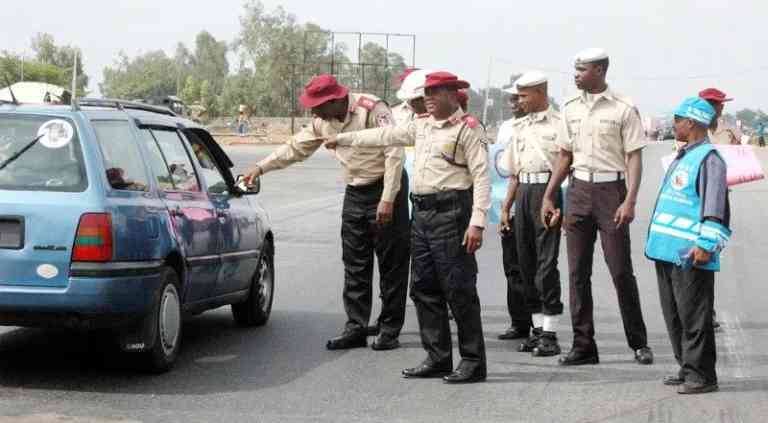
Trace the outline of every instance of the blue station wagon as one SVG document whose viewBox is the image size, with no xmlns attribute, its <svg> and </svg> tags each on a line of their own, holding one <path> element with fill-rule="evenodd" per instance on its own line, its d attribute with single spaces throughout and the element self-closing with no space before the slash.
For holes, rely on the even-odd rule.
<svg viewBox="0 0 768 423">
<path fill-rule="evenodd" d="M 243 326 L 265 325 L 270 315 L 274 290 L 274 242 L 267 214 L 254 196 L 260 190 L 258 181 L 248 188 L 231 174 L 232 162 L 204 128 L 163 108 L 123 101 L 83 99 L 70 106 L 0 104 L 0 317 L 0 325 L 108 330 L 124 351 L 140 353 L 148 371 L 162 372 L 171 369 L 179 353 L 183 316 L 231 304 L 234 321 Z"/>
</svg>

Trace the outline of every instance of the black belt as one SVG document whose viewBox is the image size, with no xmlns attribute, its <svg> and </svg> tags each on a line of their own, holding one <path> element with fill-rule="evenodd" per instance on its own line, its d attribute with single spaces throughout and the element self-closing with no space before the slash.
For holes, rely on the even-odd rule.
<svg viewBox="0 0 768 423">
<path fill-rule="evenodd" d="M 463 196 L 468 194 L 471 199 L 471 190 L 451 190 L 430 194 L 410 194 L 411 201 L 415 209 L 420 210 L 436 210 L 443 211 L 453 208 L 457 200 Z"/>
</svg>

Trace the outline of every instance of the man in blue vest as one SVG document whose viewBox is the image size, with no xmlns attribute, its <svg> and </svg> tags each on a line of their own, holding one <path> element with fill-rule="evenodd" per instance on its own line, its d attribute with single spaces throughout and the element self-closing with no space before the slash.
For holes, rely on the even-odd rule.
<svg viewBox="0 0 768 423">
<path fill-rule="evenodd" d="M 680 367 L 676 375 L 664 377 L 664 385 L 677 385 L 679 394 L 692 394 L 712 392 L 718 389 L 715 367 L 716 357 L 715 336 L 711 318 L 714 299 L 714 273 L 720 270 L 720 252 L 730 238 L 730 217 L 725 163 L 708 138 L 707 129 L 715 116 L 715 109 L 705 100 L 694 97 L 685 100 L 674 112 L 676 139 L 685 143 L 670 166 L 663 181 L 651 222 L 645 252 L 646 256 L 655 262 L 662 309 L 675 357 Z"/>
</svg>

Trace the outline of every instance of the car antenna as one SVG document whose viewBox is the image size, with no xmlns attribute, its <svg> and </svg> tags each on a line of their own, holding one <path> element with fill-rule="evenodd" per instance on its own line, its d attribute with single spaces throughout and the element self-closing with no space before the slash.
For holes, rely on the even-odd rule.
<svg viewBox="0 0 768 423">
<path fill-rule="evenodd" d="M 11 97 L 12 98 L 12 102 L 13 104 L 18 106 L 20 104 L 14 94 L 12 90 L 12 88 L 7 76 L 8 75 L 4 75 L 4 78 Z"/>
<path fill-rule="evenodd" d="M 71 105 L 72 111 L 79 111 L 79 107 L 77 103 L 77 74 L 78 54 L 78 50 L 74 50 L 74 55 L 72 75 L 72 90 L 70 103 Z"/>
</svg>

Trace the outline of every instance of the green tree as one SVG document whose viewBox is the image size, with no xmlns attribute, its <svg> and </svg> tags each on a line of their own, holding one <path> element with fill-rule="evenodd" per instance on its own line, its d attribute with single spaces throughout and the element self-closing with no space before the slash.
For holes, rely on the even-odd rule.
<svg viewBox="0 0 768 423">
<path fill-rule="evenodd" d="M 201 94 L 201 86 L 197 79 L 193 76 L 189 75 L 186 80 L 184 87 L 181 93 L 181 99 L 188 105 L 200 100 Z"/>
<path fill-rule="evenodd" d="M 174 68 L 174 60 L 170 58 L 162 51 L 152 51 L 131 59 L 121 52 L 113 66 L 106 67 L 103 72 L 103 81 L 100 85 L 101 91 L 105 97 L 129 99 L 146 99 L 166 96 L 175 94 L 177 82 L 175 73 L 168 70 Z"/>
<path fill-rule="evenodd" d="M 195 56 L 191 58 L 192 66 L 192 73 L 198 80 L 205 81 L 209 81 L 210 89 L 215 93 L 220 93 L 223 88 L 224 82 L 229 73 L 229 63 L 227 57 L 228 48 L 226 42 L 222 41 L 217 41 L 211 34 L 206 31 L 201 31 L 196 38 Z"/>
<path fill-rule="evenodd" d="M 36 61 L 45 65 L 52 65 L 64 70 L 69 74 L 69 81 L 63 86 L 70 87 L 75 54 L 78 56 L 77 65 L 77 87 L 79 92 L 85 92 L 89 82 L 89 78 L 84 69 L 84 60 L 82 52 L 79 48 L 69 45 L 61 46 L 57 46 L 53 36 L 46 33 L 38 33 L 32 40 L 32 48 L 35 53 Z M 25 80 L 32 80 L 31 78 L 27 78 L 25 74 Z"/>
</svg>

